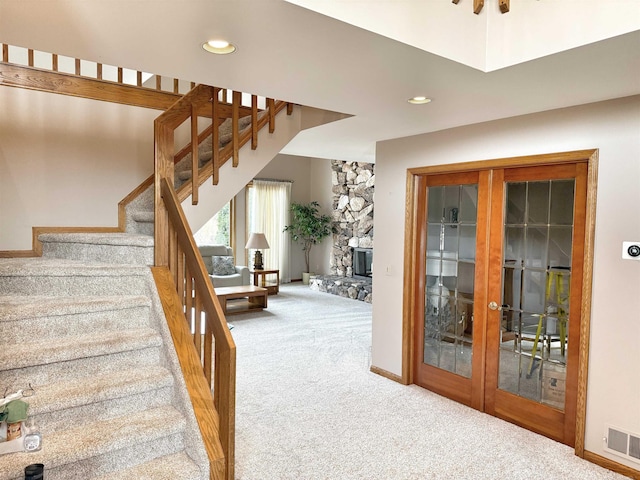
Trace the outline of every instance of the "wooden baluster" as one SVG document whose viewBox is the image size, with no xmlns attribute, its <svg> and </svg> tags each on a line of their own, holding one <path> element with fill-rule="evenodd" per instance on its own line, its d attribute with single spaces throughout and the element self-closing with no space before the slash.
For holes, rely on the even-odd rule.
<svg viewBox="0 0 640 480">
<path fill-rule="evenodd" d="M 9 59 L 9 45 L 7 44 L 3 44 L 2 49 L 2 60 L 4 63 L 8 63 Z"/>
<path fill-rule="evenodd" d="M 137 86 L 140 87 L 142 86 L 142 73 L 141 71 L 137 71 Z"/>
<path fill-rule="evenodd" d="M 213 333 L 211 327 L 211 322 L 212 320 L 208 318 L 207 314 L 205 312 L 205 320 L 204 343 L 204 361 L 203 363 L 204 373 L 208 383 L 211 387 L 212 379 L 212 341 Z"/>
<path fill-rule="evenodd" d="M 452 3 L 457 4 L 458 4 L 460 0 L 452 0 Z"/>
<path fill-rule="evenodd" d="M 162 78 L 160 75 L 156 75 L 156 90 L 159 90 L 159 92 L 162 88 Z"/>
<path fill-rule="evenodd" d="M 174 284 L 175 286 L 177 283 L 178 272 L 177 265 L 177 256 L 178 242 L 177 231 L 170 225 L 169 248 L 169 268 L 173 276 Z"/>
<path fill-rule="evenodd" d="M 474 0 L 474 10 L 473 10 L 475 14 L 479 14 L 483 8 L 484 4 L 484 0 Z"/>
<path fill-rule="evenodd" d="M 224 103 L 228 103 L 228 91 L 227 89 L 223 89 L 222 92 L 222 102 Z"/>
<path fill-rule="evenodd" d="M 118 67 L 117 74 L 117 79 L 118 83 L 122 84 L 123 82 L 123 69 L 122 67 Z"/>
<path fill-rule="evenodd" d="M 267 100 L 269 120 L 269 133 L 273 133 L 275 129 L 275 102 L 273 98 L 268 98 Z"/>
<path fill-rule="evenodd" d="M 216 87 L 212 87 L 212 169 L 213 167 L 212 176 L 212 181 L 213 185 L 217 185 L 219 181 L 220 156 L 219 151 L 219 117 L 218 119 L 219 102 L 218 98 L 220 89 Z"/>
<path fill-rule="evenodd" d="M 293 112 L 293 103 L 289 102 L 287 104 L 287 115 L 291 115 Z"/>
<path fill-rule="evenodd" d="M 174 79 L 173 84 L 173 89 L 174 93 L 178 94 L 179 92 L 179 81 L 178 79 Z"/>
<path fill-rule="evenodd" d="M 55 72 L 59 71 L 58 70 L 58 55 L 56 54 L 52 54 L 52 70 Z"/>
<path fill-rule="evenodd" d="M 199 163 L 198 140 L 198 125 L 197 108 L 194 102 L 191 105 L 191 137 L 192 169 L 192 176 L 191 180 L 192 186 L 192 205 L 197 205 L 199 200 L 198 194 L 199 182 Z"/>
<path fill-rule="evenodd" d="M 500 12 L 501 11 L 502 14 L 509 12 L 510 8 L 510 0 L 498 0 Z"/>
<path fill-rule="evenodd" d="M 201 329 L 202 323 L 202 305 L 199 294 L 196 287 L 195 299 L 194 324 L 194 342 L 198 356 L 202 361 L 202 333 Z"/>
<path fill-rule="evenodd" d="M 233 153 L 233 161 L 232 163 L 233 167 L 237 167 L 239 164 L 239 124 L 238 126 L 239 118 L 239 111 L 241 100 L 241 92 L 233 91 L 232 118 L 232 131 Z"/>
<path fill-rule="evenodd" d="M 195 82 L 191 82 L 190 85 L 190 89 L 193 89 L 196 85 L 196 83 Z"/>
<path fill-rule="evenodd" d="M 252 122 L 252 129 L 251 146 L 252 150 L 256 150 L 258 145 L 258 127 L 257 122 L 258 106 L 258 99 L 256 95 L 252 95 L 252 108 L 251 112 Z"/>
<path fill-rule="evenodd" d="M 32 49 L 28 49 L 28 65 L 29 67 L 33 67 L 34 65 L 34 50 Z"/>
<path fill-rule="evenodd" d="M 177 293 L 183 306 L 184 305 L 185 287 L 185 280 L 186 274 L 185 267 L 186 269 L 185 255 L 183 249 L 178 244 L 178 272 L 179 272 L 177 285 L 176 286 Z"/>
<path fill-rule="evenodd" d="M 75 58 L 75 75 L 81 75 L 81 63 L 80 59 Z"/>
<path fill-rule="evenodd" d="M 103 76 L 103 66 L 101 63 L 97 63 L 97 75 L 96 75 L 98 80 L 102 80 Z"/>
<path fill-rule="evenodd" d="M 194 298 L 193 283 L 193 279 L 192 275 L 190 271 L 187 266 L 186 272 L 185 299 L 184 306 L 185 304 L 185 317 L 189 326 L 190 331 L 194 329 L 193 318 Z"/>
</svg>

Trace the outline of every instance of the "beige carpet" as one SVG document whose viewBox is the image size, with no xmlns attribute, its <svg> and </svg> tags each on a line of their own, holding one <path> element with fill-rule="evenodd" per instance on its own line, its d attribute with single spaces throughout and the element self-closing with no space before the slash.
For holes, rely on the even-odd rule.
<svg viewBox="0 0 640 480">
<path fill-rule="evenodd" d="M 311 290 L 299 285 L 281 287 L 279 296 L 270 296 L 268 311 L 228 317 L 235 328 L 231 331 L 238 347 L 236 473 L 237 480 L 316 479 L 346 480 L 351 479 L 407 480 L 412 479 L 552 479 L 573 480 L 626 478 L 577 458 L 571 448 L 456 403 L 415 386 L 404 386 L 369 372 L 370 361 L 371 305 Z"/>
</svg>

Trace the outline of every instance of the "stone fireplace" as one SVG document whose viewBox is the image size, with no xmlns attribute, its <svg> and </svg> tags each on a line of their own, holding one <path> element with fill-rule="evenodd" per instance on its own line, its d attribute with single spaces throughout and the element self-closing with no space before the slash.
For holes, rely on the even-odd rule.
<svg viewBox="0 0 640 480">
<path fill-rule="evenodd" d="M 338 233 L 333 235 L 334 243 L 330 261 L 331 275 L 312 277 L 310 284 L 313 289 L 372 303 L 372 293 L 373 223 L 373 202 L 375 177 L 373 164 L 361 162 L 348 162 L 333 160 L 331 164 L 332 171 L 333 217 Z"/>
</svg>

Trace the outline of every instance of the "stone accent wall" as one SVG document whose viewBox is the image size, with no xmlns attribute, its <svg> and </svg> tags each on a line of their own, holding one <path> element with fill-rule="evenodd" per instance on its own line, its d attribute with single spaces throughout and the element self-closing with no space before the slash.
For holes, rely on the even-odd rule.
<svg viewBox="0 0 640 480">
<path fill-rule="evenodd" d="M 333 219 L 338 229 L 338 233 L 334 235 L 334 245 L 330 262 L 332 275 L 352 277 L 352 248 L 356 247 L 365 248 L 373 248 L 373 200 L 375 176 L 374 171 L 374 164 L 361 162 L 348 162 L 332 160 Z"/>
<path fill-rule="evenodd" d="M 372 279 L 346 278 L 342 276 L 328 275 L 330 276 L 312 276 L 310 279 L 310 289 L 318 291 L 328 293 L 369 303 L 372 303 Z"/>
</svg>

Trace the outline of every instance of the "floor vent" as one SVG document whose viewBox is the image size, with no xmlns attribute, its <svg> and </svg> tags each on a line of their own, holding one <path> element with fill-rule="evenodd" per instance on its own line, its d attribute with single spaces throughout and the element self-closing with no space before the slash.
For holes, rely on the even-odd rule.
<svg viewBox="0 0 640 480">
<path fill-rule="evenodd" d="M 640 463 L 640 434 L 636 434 L 611 426 L 606 426 L 605 431 L 605 450 L 617 455 L 620 455 L 630 460 Z"/>
</svg>

